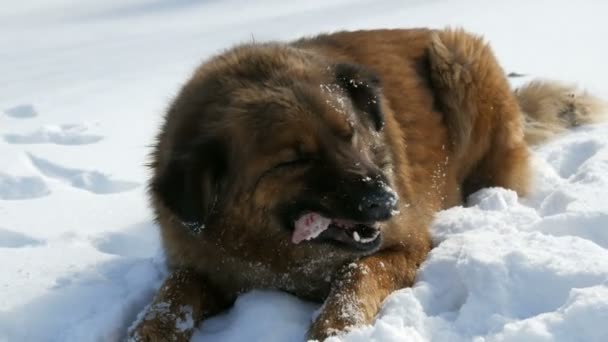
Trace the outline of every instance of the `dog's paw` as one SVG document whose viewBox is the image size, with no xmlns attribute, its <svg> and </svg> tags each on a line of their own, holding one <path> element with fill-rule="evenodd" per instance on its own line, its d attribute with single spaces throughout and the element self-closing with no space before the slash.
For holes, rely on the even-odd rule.
<svg viewBox="0 0 608 342">
<path fill-rule="evenodd" d="M 188 342 L 191 334 L 182 333 L 168 327 L 162 321 L 148 320 L 142 322 L 134 329 L 130 332 L 126 342 L 132 342 Z"/>
<path fill-rule="evenodd" d="M 321 342 L 330 337 L 345 334 L 356 325 L 350 319 L 346 319 L 346 317 L 321 317 L 321 316 L 317 318 L 308 331 L 307 335 L 309 340 Z"/>
<path fill-rule="evenodd" d="M 189 341 L 192 334 L 193 328 L 192 320 L 186 315 L 182 315 L 184 310 L 180 312 L 176 313 L 170 310 L 169 304 L 164 302 L 156 303 L 150 307 L 141 321 L 128 331 L 127 342 L 155 342 L 159 341 L 184 342 Z"/>
<path fill-rule="evenodd" d="M 130 332 L 128 338 L 127 336 L 126 342 L 143 342 L 160 341 L 164 340 L 164 336 L 160 335 L 158 331 L 154 328 L 144 322 L 144 323 L 140 324 L 137 328 Z"/>
</svg>

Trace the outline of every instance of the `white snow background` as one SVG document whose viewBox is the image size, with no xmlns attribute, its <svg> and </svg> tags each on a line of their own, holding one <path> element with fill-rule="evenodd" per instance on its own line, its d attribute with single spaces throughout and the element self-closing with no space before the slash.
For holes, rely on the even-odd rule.
<svg viewBox="0 0 608 342">
<path fill-rule="evenodd" d="M 239 42 L 289 39 L 328 30 L 457 25 L 482 34 L 490 41 L 505 70 L 531 75 L 513 82 L 517 84 L 539 76 L 575 82 L 608 99 L 608 1 L 538 0 L 534 1 L 444 0 L 314 0 L 308 1 L 166 0 L 46 0 L 5 1 L 0 5 L 0 341 L 118 341 L 166 275 L 159 240 L 145 197 L 146 156 L 165 108 L 195 66 L 210 55 Z M 535 189 L 527 199 L 503 189 L 485 189 L 472 196 L 469 208 L 454 208 L 438 214 L 432 232 L 437 245 L 421 269 L 414 287 L 396 292 L 387 299 L 374 325 L 358 329 L 335 341 L 608 341 L 608 123 L 582 128 L 534 149 Z M 193 341 L 301 341 L 317 306 L 280 292 L 256 291 L 241 296 L 232 309 L 199 325 Z"/>
</svg>

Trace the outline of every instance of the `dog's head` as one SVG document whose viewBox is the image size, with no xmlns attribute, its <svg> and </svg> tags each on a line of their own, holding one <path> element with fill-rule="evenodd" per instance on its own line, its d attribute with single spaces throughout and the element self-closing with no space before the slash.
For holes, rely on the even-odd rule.
<svg viewBox="0 0 608 342">
<path fill-rule="evenodd" d="M 198 70 L 194 78 L 184 87 L 171 108 L 159 140 L 151 188 L 153 195 L 187 228 L 205 225 L 213 230 L 213 223 L 226 217 L 242 222 L 242 229 L 249 229 L 275 236 L 279 234 L 292 244 L 329 243 L 355 253 L 370 253 L 381 245 L 383 224 L 396 213 L 398 197 L 393 189 L 391 155 L 385 144 L 383 105 L 379 79 L 370 71 L 360 66 L 347 63 L 330 63 L 294 48 L 276 45 L 257 45 L 241 47 L 213 59 Z"/>
</svg>

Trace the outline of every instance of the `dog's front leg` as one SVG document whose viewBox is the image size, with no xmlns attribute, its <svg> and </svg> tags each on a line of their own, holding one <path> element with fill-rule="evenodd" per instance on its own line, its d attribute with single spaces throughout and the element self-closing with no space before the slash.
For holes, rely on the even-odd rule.
<svg viewBox="0 0 608 342">
<path fill-rule="evenodd" d="M 138 342 L 167 341 L 189 341 L 196 325 L 203 319 L 219 312 L 228 306 L 230 302 L 223 296 L 212 288 L 200 274 L 188 269 L 177 269 L 170 274 L 158 291 L 152 303 L 145 313 L 143 319 L 129 333 L 128 341 Z"/>
<path fill-rule="evenodd" d="M 384 299 L 392 292 L 401 288 L 412 285 L 418 265 L 416 261 L 410 259 L 405 251 L 386 250 L 370 256 L 365 257 L 357 261 L 344 266 L 339 272 L 336 279 L 319 315 L 311 327 L 308 333 L 310 339 L 322 341 L 328 337 L 346 331 L 350 328 L 366 324 L 370 324 L 376 315 Z"/>
</svg>

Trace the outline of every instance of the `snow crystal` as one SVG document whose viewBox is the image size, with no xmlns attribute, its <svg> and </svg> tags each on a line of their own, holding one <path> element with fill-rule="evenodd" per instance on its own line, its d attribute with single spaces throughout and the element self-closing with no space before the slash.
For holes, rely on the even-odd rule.
<svg viewBox="0 0 608 342">
<path fill-rule="evenodd" d="M 153 320 L 159 318 L 161 318 L 167 315 L 171 312 L 170 309 L 170 303 L 166 302 L 158 302 L 160 303 L 156 303 L 150 307 L 147 313 L 144 318 L 144 320 Z"/>
<path fill-rule="evenodd" d="M 205 224 L 200 222 L 190 222 L 182 221 L 182 225 L 187 228 L 190 233 L 194 235 L 198 235 L 198 234 L 202 233 L 205 228 Z"/>
<path fill-rule="evenodd" d="M 193 314 L 193 310 L 191 306 L 182 306 L 178 315 L 178 317 L 176 321 L 176 327 L 177 331 L 182 332 L 192 329 L 194 326 Z"/>
</svg>

